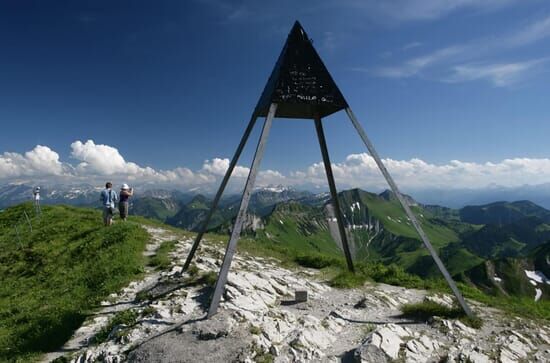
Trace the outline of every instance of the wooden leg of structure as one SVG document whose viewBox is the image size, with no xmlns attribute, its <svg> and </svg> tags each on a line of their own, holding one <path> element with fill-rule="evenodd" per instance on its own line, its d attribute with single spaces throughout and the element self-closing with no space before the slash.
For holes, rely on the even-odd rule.
<svg viewBox="0 0 550 363">
<path fill-rule="evenodd" d="M 346 112 L 352 123 L 358 132 L 370 154 L 374 159 L 376 163 L 399 202 L 431 255 L 465 313 L 470 317 L 474 317 L 473 313 L 470 309 L 456 285 L 454 281 L 443 264 L 417 219 L 415 215 L 412 212 L 408 204 L 401 194 L 396 184 L 383 163 L 373 145 L 367 136 L 364 130 L 350 108 L 346 108 Z"/>
<path fill-rule="evenodd" d="M 354 272 L 354 268 L 351 254 L 348 243 L 343 216 L 338 197 L 332 169 L 321 119 L 316 117 L 315 121 L 315 125 L 320 146 L 330 191 L 335 214 L 343 248 L 348 268 L 352 272 Z"/>
<path fill-rule="evenodd" d="M 224 287 L 227 281 L 228 274 L 235 251 L 247 210 L 251 194 L 252 193 L 255 181 L 264 152 L 273 119 L 275 117 L 277 106 L 276 104 L 271 104 L 268 115 L 267 115 L 254 157 L 245 187 L 237 216 L 226 251 L 212 298 L 208 312 L 207 319 L 216 314 Z"/>
</svg>

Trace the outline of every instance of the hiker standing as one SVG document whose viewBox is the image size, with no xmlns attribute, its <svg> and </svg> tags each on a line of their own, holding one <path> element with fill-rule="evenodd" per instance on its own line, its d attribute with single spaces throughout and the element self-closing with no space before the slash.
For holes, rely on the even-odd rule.
<svg viewBox="0 0 550 363">
<path fill-rule="evenodd" d="M 133 188 L 129 188 L 128 184 L 123 184 L 121 188 L 120 195 L 119 209 L 121 221 L 125 221 L 128 215 L 129 209 L 129 198 L 134 195 L 133 194 Z"/>
<path fill-rule="evenodd" d="M 103 207 L 103 217 L 105 226 L 109 226 L 112 225 L 113 216 L 115 208 L 115 203 L 119 200 L 116 192 L 112 190 L 112 183 L 107 181 L 105 188 L 101 193 L 100 199 L 102 203 Z"/>
<path fill-rule="evenodd" d="M 40 188 L 38 185 L 33 191 L 34 198 L 35 214 L 37 214 L 37 215 L 41 213 L 40 202 Z"/>
</svg>

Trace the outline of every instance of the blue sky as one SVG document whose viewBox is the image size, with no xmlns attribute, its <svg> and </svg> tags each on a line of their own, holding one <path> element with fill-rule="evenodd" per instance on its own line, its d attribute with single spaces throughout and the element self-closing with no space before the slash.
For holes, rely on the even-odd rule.
<svg viewBox="0 0 550 363">
<path fill-rule="evenodd" d="M 479 187 L 491 184 L 549 183 L 550 125 L 550 3 L 540 0 L 474 0 L 314 1 L 251 1 L 197 0 L 193 1 L 117 1 L 13 1 L 0 3 L 0 182 L 34 178 L 52 178 L 70 175 L 79 178 L 132 174 L 135 180 L 156 181 L 151 175 L 174 172 L 173 178 L 196 178 L 186 186 L 217 181 L 205 172 L 216 167 L 215 177 L 232 154 L 295 19 L 300 21 L 353 109 L 383 157 L 391 161 L 399 179 L 416 178 L 419 172 L 452 184 L 453 177 L 462 172 L 470 173 L 460 187 Z M 264 182 L 297 184 L 300 178 L 314 178 L 320 158 L 312 122 L 297 120 L 276 120 L 262 167 L 280 175 Z M 341 167 L 340 184 L 364 186 L 371 160 L 363 158 L 361 172 L 354 170 L 354 156 L 366 151 L 344 114 L 337 114 L 324 121 L 333 163 Z M 255 146 L 253 137 L 240 164 L 244 176 Z"/>
</svg>

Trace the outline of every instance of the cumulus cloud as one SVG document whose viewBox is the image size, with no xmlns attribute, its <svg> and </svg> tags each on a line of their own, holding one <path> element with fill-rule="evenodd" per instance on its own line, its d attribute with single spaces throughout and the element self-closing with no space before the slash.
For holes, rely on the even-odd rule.
<svg viewBox="0 0 550 363">
<path fill-rule="evenodd" d="M 194 171 L 185 167 L 178 167 L 168 170 L 158 170 L 149 166 L 142 166 L 134 162 L 126 160 L 117 148 L 109 145 L 97 144 L 92 140 L 83 141 L 77 140 L 70 145 L 71 151 L 70 155 L 77 163 L 61 162 L 58 153 L 45 146 L 38 145 L 34 149 L 23 154 L 11 152 L 6 152 L 0 156 L 0 182 L 23 181 L 30 180 L 44 182 L 71 182 L 102 183 L 106 180 L 117 180 L 139 184 L 145 184 L 185 188 L 204 187 L 214 186 L 219 179 L 224 175 L 229 165 L 229 159 L 215 158 L 204 162 L 201 169 Z M 233 177 L 238 180 L 248 175 L 249 168 L 237 165 L 234 170 Z"/>
<path fill-rule="evenodd" d="M 75 165 L 60 160 L 58 153 L 45 146 L 38 145 L 34 149 L 22 154 L 9 152 L 0 155 L 0 182 L 8 182 L 32 179 L 41 181 L 102 183 L 108 180 L 160 187 L 175 187 L 185 189 L 215 190 L 229 165 L 229 158 L 215 158 L 206 160 L 197 171 L 182 166 L 168 170 L 158 170 L 148 166 L 143 166 L 126 160 L 114 146 L 96 144 L 92 139 L 85 142 L 77 141 L 71 144 L 71 156 L 77 161 Z M 403 190 L 438 189 L 483 188 L 494 185 L 506 187 L 516 187 L 528 184 L 533 185 L 550 183 L 550 158 L 520 158 L 506 159 L 496 163 L 490 162 L 479 163 L 454 160 L 441 164 L 433 164 L 417 158 L 406 160 L 396 160 L 388 158 L 383 160 L 385 165 Z M 343 161 L 332 164 L 335 178 L 340 188 L 362 187 L 368 190 L 382 189 L 386 188 L 386 183 L 371 156 L 366 153 L 348 155 Z M 327 189 L 327 183 L 323 162 L 317 162 L 303 168 L 284 174 L 276 170 L 263 170 L 258 174 L 257 186 L 282 185 L 301 187 Z M 232 180 L 241 186 L 250 171 L 247 167 L 236 165 Z"/>
<path fill-rule="evenodd" d="M 536 185 L 550 182 L 550 159 L 538 159 L 522 158 L 506 159 L 496 163 L 489 162 L 483 163 L 466 162 L 455 160 L 440 165 L 429 163 L 417 158 L 402 160 L 384 159 L 383 162 L 398 184 L 406 189 L 427 189 L 431 188 L 446 189 L 469 188 L 483 188 L 496 184 L 508 187 L 514 187 L 526 184 Z M 333 164 L 335 179 L 341 187 L 364 187 L 368 189 L 379 189 L 386 188 L 386 183 L 371 156 L 365 153 L 348 155 L 343 162 Z M 304 171 L 298 171 L 293 174 L 294 179 L 309 179 L 318 184 L 326 182 L 324 167 L 322 162 L 313 164 Z"/>
<path fill-rule="evenodd" d="M 33 150 L 25 152 L 23 155 L 18 153 L 6 152 L 0 155 L 0 179 L 36 176 L 61 176 L 67 172 L 67 167 L 62 164 L 59 159 L 59 154 L 52 150 L 47 146 L 37 145 Z"/>
<path fill-rule="evenodd" d="M 203 165 L 201 171 L 205 173 L 208 173 L 219 176 L 224 176 L 228 168 L 229 168 L 230 160 L 226 158 L 223 159 L 219 158 L 215 158 L 211 160 L 206 160 Z M 244 167 L 236 165 L 233 171 L 232 175 L 238 177 L 247 177 L 249 172 L 249 168 Z"/>
<path fill-rule="evenodd" d="M 101 175 L 111 175 L 122 172 L 128 172 L 133 175 L 139 167 L 134 163 L 127 163 L 116 148 L 102 144 L 96 145 L 93 140 L 89 140 L 84 143 L 79 140 L 71 143 L 71 156 L 81 162 L 75 167 L 79 172 L 86 173 L 93 173 Z"/>
</svg>

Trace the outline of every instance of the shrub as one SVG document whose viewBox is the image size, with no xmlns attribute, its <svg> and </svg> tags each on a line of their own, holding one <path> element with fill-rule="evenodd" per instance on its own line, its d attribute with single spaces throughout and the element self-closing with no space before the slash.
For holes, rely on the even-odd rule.
<svg viewBox="0 0 550 363">
<path fill-rule="evenodd" d="M 320 254 L 313 254 L 311 255 L 300 255 L 295 257 L 294 260 L 296 263 L 302 266 L 311 268 L 320 269 L 331 266 L 340 266 L 340 260 L 332 257 Z"/>
<path fill-rule="evenodd" d="M 329 284 L 334 287 L 343 288 L 352 288 L 361 286 L 369 279 L 366 275 L 359 273 L 352 273 L 348 271 L 342 271 L 329 281 Z"/>
<path fill-rule="evenodd" d="M 99 332 L 95 335 L 94 340 L 95 344 L 99 344 L 107 340 L 110 334 L 116 326 L 123 325 L 128 327 L 135 324 L 139 315 L 137 311 L 133 310 L 127 310 L 118 312 L 109 320 L 108 324 L 101 328 Z"/>
<path fill-rule="evenodd" d="M 170 267 L 172 259 L 170 258 L 170 254 L 175 248 L 177 244 L 177 241 L 164 241 L 157 250 L 154 256 L 151 257 L 149 263 L 150 266 L 155 267 L 159 269 L 166 269 Z"/>
<path fill-rule="evenodd" d="M 458 319 L 470 327 L 478 329 L 482 326 L 482 320 L 477 317 L 468 317 L 461 308 L 456 306 L 451 308 L 431 301 L 423 301 L 425 302 L 410 304 L 406 304 L 401 307 L 402 315 L 404 317 L 425 321 L 432 317 L 436 316 L 447 319 Z"/>
</svg>

